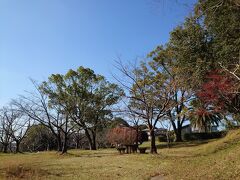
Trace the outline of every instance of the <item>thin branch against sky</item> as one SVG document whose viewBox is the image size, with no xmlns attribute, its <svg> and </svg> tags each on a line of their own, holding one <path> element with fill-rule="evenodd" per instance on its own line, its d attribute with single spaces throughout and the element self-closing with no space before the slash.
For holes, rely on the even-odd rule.
<svg viewBox="0 0 240 180">
<path fill-rule="evenodd" d="M 50 1 L 46 0 L 38 1 L 14 0 L 12 1 L 0 1 L 0 20 L 2 24 L 0 31 L 0 105 L 6 104 L 13 98 L 17 98 L 18 94 L 24 94 L 24 90 L 31 91 L 33 88 L 29 79 L 30 77 L 40 82 L 47 79 L 52 73 L 66 73 L 70 68 L 75 69 L 80 66 L 88 67 L 94 70 L 97 74 L 101 74 L 110 79 L 116 54 L 121 54 L 123 61 L 131 61 L 137 57 L 144 57 L 156 47 L 161 44 L 165 44 L 169 38 L 169 32 L 180 23 L 184 21 L 189 12 L 184 6 L 180 6 L 174 2 L 165 1 L 164 3 L 153 0 L 131 0 L 111 1 L 105 0 L 101 1 L 95 0 L 75 0 L 71 1 L 57 0 Z M 164 15 L 159 11 L 156 10 L 159 8 L 164 10 Z M 195 3 L 195 0 L 188 0 L 187 2 Z"/>
<path fill-rule="evenodd" d="M 191 12 L 193 9 L 194 5 L 196 2 L 197 1 L 187 0 L 183 1 L 177 0 L 147 0 L 148 3 L 153 12 L 154 13 L 164 15 L 166 15 L 166 13 L 173 12 L 175 12 L 179 10 L 180 9 L 185 9 L 187 11 Z"/>
</svg>

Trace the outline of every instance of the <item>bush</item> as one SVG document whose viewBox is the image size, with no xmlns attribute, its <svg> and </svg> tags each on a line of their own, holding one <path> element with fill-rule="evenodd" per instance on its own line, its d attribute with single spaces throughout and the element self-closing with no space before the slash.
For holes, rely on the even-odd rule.
<svg viewBox="0 0 240 180">
<path fill-rule="evenodd" d="M 24 151 L 33 152 L 50 150 L 55 149 L 57 148 L 56 139 L 50 130 L 46 127 L 40 124 L 36 125 L 34 125 L 30 127 L 25 137 L 22 142 L 21 147 L 22 150 Z"/>
<path fill-rule="evenodd" d="M 135 129 L 128 127 L 119 127 L 111 129 L 110 129 L 107 135 L 107 138 L 110 143 L 116 145 L 132 145 L 136 143 L 137 137 L 137 131 Z"/>
<path fill-rule="evenodd" d="M 160 135 L 157 137 L 159 142 L 167 142 L 167 136 L 165 135 Z"/>
<path fill-rule="evenodd" d="M 184 140 L 188 141 L 199 140 L 215 139 L 224 137 L 226 135 L 226 131 L 222 131 L 220 132 L 203 133 L 190 133 L 184 134 Z"/>
<path fill-rule="evenodd" d="M 141 154 L 145 154 L 147 149 L 148 148 L 141 148 L 139 147 L 138 149 L 140 153 Z"/>
<path fill-rule="evenodd" d="M 168 142 L 167 135 L 166 134 L 162 134 L 158 136 L 157 137 L 158 141 L 161 142 Z M 172 142 L 173 142 L 175 137 L 174 133 L 170 132 L 169 133 L 169 141 Z"/>
</svg>

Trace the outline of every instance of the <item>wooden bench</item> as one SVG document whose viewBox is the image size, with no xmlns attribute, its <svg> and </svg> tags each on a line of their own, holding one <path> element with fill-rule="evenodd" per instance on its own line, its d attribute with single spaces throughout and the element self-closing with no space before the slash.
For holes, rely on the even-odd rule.
<svg viewBox="0 0 240 180">
<path fill-rule="evenodd" d="M 140 153 L 141 154 L 145 154 L 147 149 L 148 148 L 138 148 L 138 149 Z"/>
</svg>

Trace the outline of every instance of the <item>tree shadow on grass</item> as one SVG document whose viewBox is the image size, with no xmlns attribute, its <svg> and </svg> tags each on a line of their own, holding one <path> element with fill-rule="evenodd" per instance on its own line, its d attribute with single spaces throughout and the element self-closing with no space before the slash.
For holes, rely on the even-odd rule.
<svg viewBox="0 0 240 180">
<path fill-rule="evenodd" d="M 191 147 L 198 146 L 204 144 L 206 144 L 210 141 L 204 140 L 202 141 L 197 141 L 181 142 L 172 142 L 168 145 L 167 143 L 158 144 L 157 147 L 157 148 L 161 149 L 166 148 L 176 148 L 187 147 Z"/>
<path fill-rule="evenodd" d="M 67 155 L 74 157 L 82 157 L 97 158 L 95 157 L 99 158 L 104 157 L 108 157 L 120 155 L 116 150 L 116 152 L 104 153 L 89 151 L 89 153 L 85 154 L 71 153 L 67 153 Z"/>
</svg>

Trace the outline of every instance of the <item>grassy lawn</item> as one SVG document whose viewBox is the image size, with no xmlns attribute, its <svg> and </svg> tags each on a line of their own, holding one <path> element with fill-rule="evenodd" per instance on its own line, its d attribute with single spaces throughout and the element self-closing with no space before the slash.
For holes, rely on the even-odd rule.
<svg viewBox="0 0 240 180">
<path fill-rule="evenodd" d="M 62 156 L 54 152 L 30 153 L 14 155 L 15 154 L 0 154 L 0 178 L 3 179 L 86 179 L 99 179 L 97 180 L 106 179 L 150 179 L 155 176 L 160 175 L 164 177 L 164 179 L 240 179 L 240 130 L 236 130 L 229 133 L 225 138 L 209 142 L 194 142 L 173 144 L 169 150 L 163 143 L 158 144 L 160 148 L 157 155 L 145 154 L 139 154 L 121 155 L 114 149 L 91 151 L 72 150 L 66 155 Z M 142 146 L 148 146 L 146 144 Z"/>
</svg>

